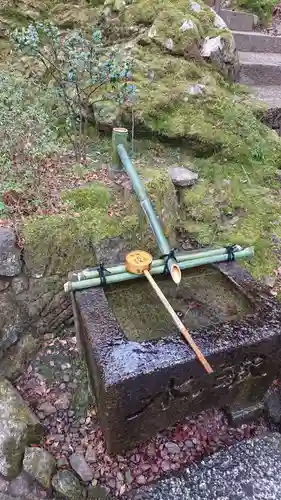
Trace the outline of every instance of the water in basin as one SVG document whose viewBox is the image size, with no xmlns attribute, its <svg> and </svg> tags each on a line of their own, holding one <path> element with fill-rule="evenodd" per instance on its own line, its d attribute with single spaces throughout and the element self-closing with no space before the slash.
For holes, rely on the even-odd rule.
<svg viewBox="0 0 281 500">
<path fill-rule="evenodd" d="M 218 270 L 212 267 L 204 266 L 197 268 L 193 268 L 183 272 L 180 286 L 175 286 L 169 277 L 153 276 L 176 312 L 186 326 L 191 329 L 198 329 L 213 324 L 236 320 L 240 317 L 253 312 L 253 306 L 246 296 L 225 276 Z M 106 293 L 108 301 L 120 325 L 129 340 L 140 341 L 158 339 L 176 333 L 180 335 L 171 318 L 164 308 L 154 291 L 146 280 L 143 278 L 108 286 Z"/>
</svg>

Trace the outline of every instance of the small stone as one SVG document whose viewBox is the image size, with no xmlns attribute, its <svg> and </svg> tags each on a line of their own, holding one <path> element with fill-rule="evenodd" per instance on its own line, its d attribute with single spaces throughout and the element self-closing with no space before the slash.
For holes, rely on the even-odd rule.
<svg viewBox="0 0 281 500">
<path fill-rule="evenodd" d="M 52 485 L 55 490 L 61 495 L 66 498 L 70 500 L 77 500 L 84 499 L 86 495 L 86 491 L 81 485 L 79 481 L 74 474 L 70 471 L 66 470 L 56 472 L 58 473 L 53 477 L 52 481 Z"/>
<path fill-rule="evenodd" d="M 201 95 L 205 93 L 206 87 L 204 84 L 192 84 L 194 85 L 190 85 L 186 90 L 189 95 Z"/>
<path fill-rule="evenodd" d="M 64 440 L 64 435 L 62 434 L 57 433 L 59 434 L 55 434 L 51 437 L 53 437 L 54 441 L 59 442 L 65 441 Z"/>
<path fill-rule="evenodd" d="M 9 483 L 8 481 L 3 478 L 0 477 L 0 492 L 2 493 L 6 493 L 8 491 Z"/>
<path fill-rule="evenodd" d="M 71 396 L 67 393 L 65 393 L 61 395 L 60 396 L 55 402 L 54 405 L 58 410 L 66 410 L 69 408 L 70 404 L 70 400 Z"/>
<path fill-rule="evenodd" d="M 45 488 L 48 489 L 51 487 L 51 478 L 55 470 L 55 460 L 52 455 L 42 448 L 31 447 L 25 449 L 25 453 L 23 463 L 23 469 L 34 479 Z"/>
<path fill-rule="evenodd" d="M 144 476 L 143 475 L 139 475 L 136 479 L 137 484 L 142 485 L 146 484 L 146 480 Z"/>
<path fill-rule="evenodd" d="M 20 276 L 13 278 L 12 283 L 12 288 L 16 295 L 17 295 L 26 290 L 27 290 L 29 285 L 28 278 L 26 275 L 22 274 Z"/>
<path fill-rule="evenodd" d="M 112 478 L 108 480 L 108 485 L 110 488 L 115 489 L 116 485 L 116 483 L 115 479 Z"/>
<path fill-rule="evenodd" d="M 201 8 L 200 4 L 196 3 L 198 2 L 192 1 L 190 4 L 192 10 L 197 13 L 201 11 Z"/>
<path fill-rule="evenodd" d="M 126 470 L 125 473 L 125 479 L 126 483 L 130 485 L 130 483 L 131 485 L 133 481 L 133 477 L 130 471 L 131 470 Z"/>
<path fill-rule="evenodd" d="M 161 467 L 164 472 L 169 471 L 171 467 L 171 463 L 167 460 L 163 460 L 161 463 Z"/>
<path fill-rule="evenodd" d="M 189 187 L 193 185 L 197 182 L 198 178 L 198 174 L 186 168 L 182 167 L 172 167 L 168 169 L 171 177 L 171 179 L 174 185 L 180 187 Z"/>
<path fill-rule="evenodd" d="M 156 450 L 154 444 L 150 443 L 147 448 L 146 452 L 149 457 L 154 457 L 156 454 Z"/>
<path fill-rule="evenodd" d="M 183 24 L 181 25 L 180 30 L 181 31 L 183 32 L 188 30 L 196 28 L 195 27 L 195 26 L 193 22 L 194 21 L 188 20 L 190 21 L 185 20 Z"/>
<path fill-rule="evenodd" d="M 57 467 L 60 468 L 67 467 L 69 465 L 68 461 L 66 457 L 62 457 L 57 460 Z"/>
<path fill-rule="evenodd" d="M 1 279 L 0 282 L 0 292 L 5 290 L 9 287 L 10 283 L 9 281 L 5 281 Z"/>
<path fill-rule="evenodd" d="M 194 445 L 192 441 L 190 440 L 186 440 L 185 443 L 185 447 L 186 449 L 190 449 L 194 448 Z"/>
<path fill-rule="evenodd" d="M 92 463 L 96 462 L 97 458 L 96 453 L 92 446 L 88 446 L 86 451 L 85 458 L 87 462 Z"/>
<path fill-rule="evenodd" d="M 276 175 L 277 179 L 281 181 L 281 169 L 277 169 L 276 171 Z"/>
<path fill-rule="evenodd" d="M 81 454 L 72 454 L 69 459 L 71 466 L 81 479 L 86 482 L 90 481 L 94 478 L 94 474 L 93 472 L 87 463 L 83 455 Z"/>
<path fill-rule="evenodd" d="M 266 276 L 264 280 L 264 284 L 269 287 L 272 288 L 275 286 L 275 282 L 276 282 L 275 278 L 270 276 Z"/>
<path fill-rule="evenodd" d="M 5 276 L 11 277 L 20 274 L 22 266 L 21 253 L 20 249 L 16 245 L 16 236 L 14 231 L 12 228 L 2 227 L 0 229 L 0 275 Z"/>
<path fill-rule="evenodd" d="M 108 494 L 108 490 L 105 488 L 101 486 L 94 486 L 90 488 L 89 487 L 87 498 L 87 500 L 106 500 L 110 498 Z"/>
<path fill-rule="evenodd" d="M 117 480 L 121 482 L 125 481 L 124 480 L 124 477 L 122 473 L 119 471 L 118 471 L 116 475 Z"/>
<path fill-rule="evenodd" d="M 29 476 L 24 472 L 22 472 L 19 476 L 11 481 L 9 488 L 9 494 L 16 497 L 27 497 L 32 491 L 32 481 L 30 476 Z"/>
<path fill-rule="evenodd" d="M 176 454 L 180 453 L 180 449 L 178 445 L 176 443 L 172 442 L 169 442 L 165 444 L 166 449 L 167 449 L 170 454 Z"/>
<path fill-rule="evenodd" d="M 168 38 L 165 43 L 165 48 L 166 46 L 167 50 L 171 50 L 169 51 L 173 50 L 174 43 L 172 39 L 170 38 Z"/>
<path fill-rule="evenodd" d="M 43 430 L 39 421 L 25 403 L 21 396 L 6 379 L 0 377 L 0 468 L 0 474 L 8 479 L 12 479 L 18 475 L 21 471 L 22 459 L 24 452 L 26 446 L 40 442 Z"/>
<path fill-rule="evenodd" d="M 66 382 L 66 383 L 70 381 L 70 376 L 68 374 L 64 374 L 63 377 L 64 382 Z"/>
<path fill-rule="evenodd" d="M 49 416 L 52 414 L 56 413 L 56 408 L 50 403 L 46 401 L 37 407 L 37 410 L 40 412 L 44 413 L 45 416 Z"/>
</svg>

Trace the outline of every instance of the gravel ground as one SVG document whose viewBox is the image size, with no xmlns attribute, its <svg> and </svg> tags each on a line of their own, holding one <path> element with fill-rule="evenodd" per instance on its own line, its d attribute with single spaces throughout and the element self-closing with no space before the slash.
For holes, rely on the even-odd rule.
<svg viewBox="0 0 281 500">
<path fill-rule="evenodd" d="M 59 468 L 70 468 L 71 455 L 79 453 L 84 456 L 92 472 L 91 483 L 105 486 L 113 493 L 119 496 L 138 486 L 147 484 L 162 477 L 170 471 L 176 471 L 236 442 L 249 437 L 263 434 L 266 430 L 265 424 L 261 421 L 255 424 L 244 425 L 236 429 L 229 427 L 222 412 L 210 411 L 202 413 L 160 433 L 156 437 L 121 456 L 113 457 L 106 453 L 103 435 L 97 420 L 94 404 L 89 393 L 85 366 L 79 358 L 74 331 L 70 328 L 59 337 L 47 336 L 39 353 L 16 383 L 19 391 L 34 410 L 45 427 L 44 447 L 50 451 L 59 461 Z"/>
</svg>

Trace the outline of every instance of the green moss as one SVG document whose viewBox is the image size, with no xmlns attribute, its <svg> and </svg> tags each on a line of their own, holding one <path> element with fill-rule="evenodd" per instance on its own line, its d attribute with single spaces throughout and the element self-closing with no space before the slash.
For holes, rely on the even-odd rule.
<svg viewBox="0 0 281 500">
<path fill-rule="evenodd" d="M 247 10 L 257 15 L 262 22 L 266 23 L 270 21 L 274 7 L 278 4 L 278 0 L 236 0 L 235 4 L 236 3 L 239 8 Z"/>
<path fill-rule="evenodd" d="M 94 265 L 96 262 L 94 251 L 95 244 L 104 238 L 121 234 L 123 229 L 123 222 L 117 218 L 109 217 L 106 212 L 95 209 L 87 209 L 80 213 L 73 216 L 67 215 L 60 215 L 45 217 L 38 217 L 27 220 L 23 228 L 23 231 L 27 246 L 32 250 L 32 257 L 34 265 L 39 264 L 43 261 L 49 262 L 49 265 L 55 273 L 66 277 L 67 273 L 76 269 L 80 269 L 89 265 Z"/>
<path fill-rule="evenodd" d="M 278 194 L 274 189 L 273 172 L 259 170 L 248 173 L 237 165 L 228 165 L 201 161 L 199 169 L 201 176 L 206 179 L 185 193 L 182 201 L 183 211 L 182 216 L 184 228 L 199 242 L 206 245 L 223 245 L 231 243 L 239 244 L 244 247 L 253 245 L 255 249 L 255 257 L 247 266 L 256 278 L 260 278 L 271 274 L 277 266 L 277 259 L 275 255 L 272 239 L 273 233 L 281 238 L 280 215 L 280 203 Z M 272 188 L 262 187 L 266 184 Z M 225 175 L 224 180 L 221 175 Z"/>
<path fill-rule="evenodd" d="M 141 214 L 139 203 L 133 194 L 128 200 L 123 200 L 118 192 L 110 193 L 107 188 L 99 184 L 92 184 L 85 187 L 69 191 L 63 195 L 63 199 L 69 203 L 71 208 L 70 214 L 66 214 L 44 217 L 29 218 L 24 225 L 23 230 L 25 240 L 30 254 L 29 258 L 35 267 L 46 262 L 48 272 L 66 277 L 68 272 L 96 264 L 95 247 L 104 239 L 121 235 L 131 241 L 132 248 L 139 246 L 146 248 L 150 251 L 155 251 L 155 241 L 148 229 L 148 223 Z M 167 234 L 173 234 L 176 221 L 175 190 L 166 171 L 149 171 L 144 173 L 149 176 L 147 183 L 147 189 L 151 194 L 158 213 L 162 215 L 163 220 Z M 109 204 L 111 200 L 117 207 L 117 215 L 112 215 L 108 213 Z"/>
<path fill-rule="evenodd" d="M 63 194 L 62 198 L 73 206 L 73 208 L 80 211 L 90 208 L 99 209 L 97 210 L 105 209 L 108 207 L 111 200 L 111 194 L 108 188 L 100 184 L 93 184 L 88 185 L 84 188 L 75 189 L 67 192 Z"/>
<path fill-rule="evenodd" d="M 150 31 L 150 36 L 153 40 L 155 42 L 161 45 L 167 51 L 175 54 L 182 55 L 187 51 L 190 46 L 199 43 L 200 37 L 196 21 L 191 15 L 187 15 L 187 19 L 184 18 L 182 12 L 173 6 L 171 9 L 166 9 L 159 13 Z M 188 21 L 193 28 L 182 30 L 181 27 L 185 21 Z M 172 48 L 167 49 L 167 41 L 171 39 Z"/>
<path fill-rule="evenodd" d="M 163 2 L 160 0 L 156 0 L 152 2 L 149 0 L 134 0 L 132 4 L 128 6 L 124 13 L 124 23 L 130 22 L 128 23 L 142 24 L 148 26 L 152 25 L 158 13 L 163 10 Z"/>
<path fill-rule="evenodd" d="M 160 14 L 160 18 L 164 14 L 170 16 L 170 20 L 175 21 L 174 28 L 172 39 L 183 23 L 185 21 L 190 19 L 194 21 L 199 31 L 202 35 L 207 34 L 208 30 L 212 27 L 215 15 L 201 0 L 197 2 L 201 7 L 200 12 L 195 12 L 185 0 L 164 0 L 155 0 L 152 2 L 149 0 L 135 0 L 130 4 L 128 5 L 123 17 L 125 22 L 137 24 L 142 24 L 150 27 Z M 170 30 L 171 26 L 168 23 L 165 28 Z M 188 36 L 188 34 L 185 30 L 185 35 Z"/>
<path fill-rule="evenodd" d="M 2 8 L 0 11 L 0 15 L 7 23 L 10 27 L 22 26 L 27 24 L 33 20 L 33 16 L 29 13 L 23 12 L 15 8 L 9 7 L 5 7 L 7 8 Z"/>
</svg>

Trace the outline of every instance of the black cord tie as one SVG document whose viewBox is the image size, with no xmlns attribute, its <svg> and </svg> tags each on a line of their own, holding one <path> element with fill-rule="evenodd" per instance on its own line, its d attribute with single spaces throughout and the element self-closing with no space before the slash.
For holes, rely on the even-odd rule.
<svg viewBox="0 0 281 500">
<path fill-rule="evenodd" d="M 229 245 L 225 247 L 226 251 L 228 255 L 228 259 L 227 259 L 230 263 L 230 261 L 234 261 L 235 259 L 235 255 L 234 248 L 235 250 L 235 245 Z"/>
<path fill-rule="evenodd" d="M 165 275 L 169 274 L 169 269 L 168 265 L 170 260 L 172 259 L 176 260 L 176 258 L 175 254 L 176 248 L 172 249 L 171 249 L 169 253 L 161 256 L 161 257 L 159 258 L 164 259 L 164 267 L 163 274 Z"/>
<path fill-rule="evenodd" d="M 106 280 L 106 276 L 110 275 L 111 273 L 105 267 L 103 262 L 102 261 L 99 265 L 99 267 L 97 268 L 100 280 L 101 285 L 104 286 L 107 284 Z"/>
</svg>

